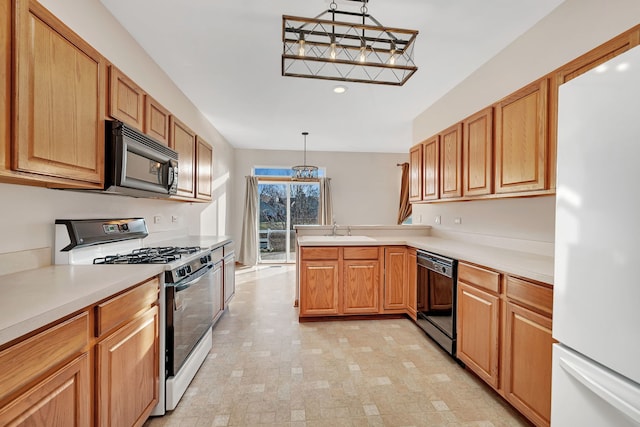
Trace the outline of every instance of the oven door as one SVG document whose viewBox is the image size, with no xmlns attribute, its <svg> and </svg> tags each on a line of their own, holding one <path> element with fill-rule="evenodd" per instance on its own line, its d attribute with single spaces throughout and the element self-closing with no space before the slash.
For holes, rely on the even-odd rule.
<svg viewBox="0 0 640 427">
<path fill-rule="evenodd" d="M 167 284 L 166 293 L 166 347 L 167 359 L 166 368 L 167 376 L 175 376 L 192 351 L 212 325 L 215 317 L 220 311 L 221 298 L 219 284 L 220 266 L 216 264 L 205 266 L 186 279 L 175 284 Z"/>
</svg>

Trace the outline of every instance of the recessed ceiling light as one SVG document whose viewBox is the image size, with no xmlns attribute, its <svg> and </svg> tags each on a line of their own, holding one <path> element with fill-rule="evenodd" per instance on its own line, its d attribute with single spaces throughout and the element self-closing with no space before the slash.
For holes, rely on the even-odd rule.
<svg viewBox="0 0 640 427">
<path fill-rule="evenodd" d="M 340 94 L 344 93 L 347 91 L 347 87 L 343 85 L 338 85 L 334 87 L 333 90 L 335 93 Z"/>
<path fill-rule="evenodd" d="M 617 65 L 616 70 L 620 72 L 626 71 L 629 67 L 629 63 L 625 62 Z"/>
<path fill-rule="evenodd" d="M 595 68 L 595 72 L 599 73 L 603 73 L 606 72 L 608 68 L 606 64 L 603 64 Z"/>
</svg>

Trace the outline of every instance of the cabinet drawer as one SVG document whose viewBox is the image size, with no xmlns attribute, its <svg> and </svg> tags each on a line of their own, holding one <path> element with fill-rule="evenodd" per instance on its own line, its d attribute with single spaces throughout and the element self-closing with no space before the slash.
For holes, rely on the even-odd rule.
<svg viewBox="0 0 640 427">
<path fill-rule="evenodd" d="M 499 294 L 500 292 L 500 273 L 464 263 L 459 263 L 458 270 L 458 279 L 468 284 Z"/>
<path fill-rule="evenodd" d="M 132 289 L 97 306 L 96 309 L 96 336 L 99 336 L 134 317 L 139 312 L 150 307 L 158 300 L 159 280 L 154 278 Z"/>
<path fill-rule="evenodd" d="M 88 312 L 84 312 L 72 318 L 18 343 L 0 352 L 0 396 L 1 400 L 24 385 L 38 377 L 49 369 L 82 352 L 88 344 L 89 338 L 89 317 Z"/>
<path fill-rule="evenodd" d="M 550 288 L 520 279 L 513 277 L 507 277 L 507 284 L 506 293 L 507 297 L 548 315 L 551 316 L 553 309 L 553 290 Z"/>
<path fill-rule="evenodd" d="M 339 247 L 301 247 L 301 258 L 305 260 L 337 260 L 339 257 Z"/>
<path fill-rule="evenodd" d="M 372 247 L 343 247 L 343 259 L 348 260 L 353 260 L 366 259 L 370 260 L 379 258 L 379 248 L 376 246 Z"/>
</svg>

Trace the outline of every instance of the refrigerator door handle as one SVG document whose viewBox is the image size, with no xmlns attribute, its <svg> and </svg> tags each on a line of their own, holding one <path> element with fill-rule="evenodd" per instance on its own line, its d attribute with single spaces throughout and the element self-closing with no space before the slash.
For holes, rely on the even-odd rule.
<svg viewBox="0 0 640 427">
<path fill-rule="evenodd" d="M 559 360 L 560 366 L 570 375 L 602 399 L 618 410 L 636 423 L 640 425 L 640 407 L 636 406 L 640 399 L 640 392 L 632 386 L 625 383 L 624 380 L 617 378 L 617 374 L 609 373 L 601 369 L 597 366 L 583 361 L 571 360 L 561 356 Z"/>
</svg>

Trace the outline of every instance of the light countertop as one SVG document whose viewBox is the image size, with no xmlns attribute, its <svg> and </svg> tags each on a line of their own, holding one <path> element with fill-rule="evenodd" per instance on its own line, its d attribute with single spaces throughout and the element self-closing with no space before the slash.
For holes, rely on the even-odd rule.
<svg viewBox="0 0 640 427">
<path fill-rule="evenodd" d="M 125 265 L 118 265 L 53 265 L 0 276 L 0 345 L 33 331 L 70 314 L 83 309 L 137 284 L 165 272 L 165 264 L 147 264 Z M 165 241 L 158 241 L 153 245 L 196 246 L 213 249 L 232 242 L 228 236 L 185 236 Z"/>
<path fill-rule="evenodd" d="M 323 236 L 306 235 L 298 237 L 298 245 L 303 246 L 367 246 L 390 245 L 404 245 L 446 256 L 459 260 L 473 263 L 514 275 L 553 285 L 554 260 L 553 256 L 548 256 L 525 252 L 503 249 L 491 246 L 457 240 L 451 240 L 437 237 L 425 236 L 414 237 L 406 236 Z"/>
</svg>

